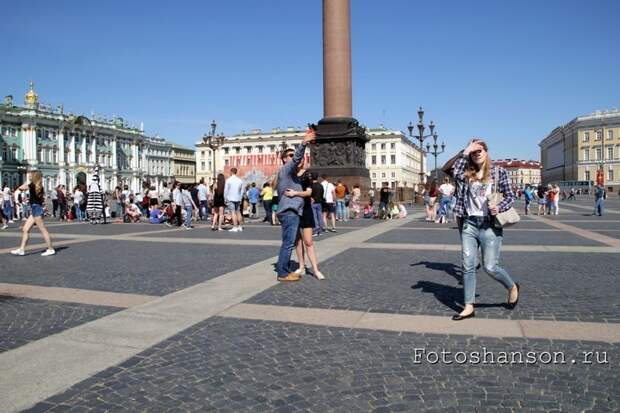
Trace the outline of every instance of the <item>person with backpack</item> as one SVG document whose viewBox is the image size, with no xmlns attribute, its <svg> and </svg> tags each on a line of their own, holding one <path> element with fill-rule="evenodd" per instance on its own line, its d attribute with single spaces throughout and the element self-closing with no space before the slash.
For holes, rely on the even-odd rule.
<svg viewBox="0 0 620 413">
<path fill-rule="evenodd" d="M 593 215 L 603 216 L 604 201 L 605 197 L 606 199 L 606 193 L 605 188 L 601 185 L 596 185 L 594 192 L 595 198 L 595 212 Z"/>
</svg>

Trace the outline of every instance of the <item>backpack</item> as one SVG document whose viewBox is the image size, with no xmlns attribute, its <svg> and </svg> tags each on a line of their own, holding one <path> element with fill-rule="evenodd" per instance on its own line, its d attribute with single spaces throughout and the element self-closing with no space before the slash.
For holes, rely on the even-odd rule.
<svg viewBox="0 0 620 413">
<path fill-rule="evenodd" d="M 531 191 L 524 191 L 525 196 L 528 201 L 532 201 L 534 197 L 533 196 L 533 195 Z"/>
</svg>

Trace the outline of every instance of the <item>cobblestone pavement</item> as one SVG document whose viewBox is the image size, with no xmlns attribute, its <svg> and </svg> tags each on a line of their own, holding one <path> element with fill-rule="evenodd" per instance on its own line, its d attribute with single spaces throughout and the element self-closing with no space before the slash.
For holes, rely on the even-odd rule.
<svg viewBox="0 0 620 413">
<path fill-rule="evenodd" d="M 0 296 L 0 353 L 23 345 L 27 343 L 71 328 L 116 312 L 118 308 L 109 307 L 57 302 Z"/>
<path fill-rule="evenodd" d="M 3 257 L 3 270 L 0 274 L 0 282 L 27 283 L 38 285 L 157 295 L 164 295 L 213 278 L 217 276 L 273 256 L 277 254 L 277 248 L 269 246 L 202 245 L 138 242 L 111 240 L 101 240 L 71 246 L 65 249 L 59 249 L 57 256 L 51 258 L 33 254 L 26 257 Z"/>
<path fill-rule="evenodd" d="M 197 325 L 118 366 L 109 369 L 36 406 L 37 411 L 209 411 L 240 412 L 244 411 L 377 412 L 408 411 L 466 412 L 485 411 L 609 411 L 617 409 L 620 384 L 617 373 L 619 350 L 617 345 L 583 342 L 511 339 L 467 338 L 329 328 L 296 324 L 225 319 L 216 317 Z M 524 364 L 512 364 L 509 371 L 499 362 L 503 351 L 511 360 L 520 353 Z M 584 352 L 595 352 L 602 362 L 605 355 L 610 364 L 584 364 Z M 481 361 L 486 360 L 488 364 L 453 364 L 455 360 L 474 360 L 477 351 Z M 537 364 L 527 364 L 527 352 L 533 352 Z M 435 363 L 434 352 L 452 363 Z M 465 353 L 455 357 L 441 354 L 442 350 Z M 546 364 L 548 353 L 557 364 Z"/>
<path fill-rule="evenodd" d="M 356 310 L 391 313 L 441 315 L 450 316 L 462 308 L 463 298 L 459 254 L 452 252 L 417 251 L 411 254 L 396 250 L 351 249 L 322 263 L 321 270 L 329 276 L 329 283 L 320 283 L 308 276 L 295 285 L 286 284 L 278 285 L 250 299 L 249 303 Z M 522 287 L 523 295 L 518 307 L 512 311 L 505 309 L 507 295 L 504 288 L 485 274 L 482 269 L 478 270 L 477 285 L 477 316 L 493 318 L 538 319 L 585 321 L 620 322 L 620 288 L 615 281 L 619 258 L 617 254 L 597 254 L 596 259 L 589 262 L 587 271 L 582 271 L 582 263 L 578 260 L 567 260 L 564 254 L 504 252 L 502 256 L 502 264 Z"/>
<path fill-rule="evenodd" d="M 275 260 L 280 230 L 252 221 L 241 234 L 211 232 L 206 224 L 198 223 L 194 231 L 183 231 L 145 224 L 92 226 L 84 224 L 50 224 L 50 231 L 77 242 L 60 248 L 56 257 L 41 257 L 35 249 L 26 257 L 1 256 L 0 283 L 94 290 L 109 293 L 133 293 L 138 298 L 153 294 L 150 302 L 127 309 L 21 298 L 0 298 L 0 390 L 11 388 L 28 399 L 26 404 L 8 404 L 7 412 L 33 407 L 32 411 L 378 411 L 515 411 L 613 411 L 619 409 L 618 342 L 554 340 L 473 335 L 404 333 L 284 322 L 227 318 L 202 314 L 201 300 L 228 308 L 242 302 L 281 306 L 282 313 L 293 307 L 357 310 L 362 312 L 450 317 L 462 306 L 459 241 L 454 224 L 442 226 L 416 218 L 402 221 L 355 220 L 339 223 L 340 232 L 315 239 L 319 257 L 331 256 L 319 264 L 327 279 L 320 282 L 307 274 L 299 283 L 275 284 L 270 262 Z M 605 253 L 577 253 L 582 247 L 607 245 L 548 224 L 552 221 L 620 239 L 620 214 L 589 216 L 590 201 L 578 201 L 573 205 L 561 203 L 559 217 L 525 218 L 519 225 L 505 231 L 505 245 L 525 245 L 530 252 L 502 251 L 502 265 L 521 283 L 523 294 L 515 311 L 505 309 L 506 291 L 479 269 L 477 291 L 477 322 L 492 323 L 494 319 L 525 319 L 598 323 L 599 327 L 620 324 L 620 288 L 616 281 L 620 250 L 608 246 Z M 129 354 L 94 369 L 94 373 L 63 381 L 72 371 L 40 377 L 37 366 L 23 373 L 11 367 L 16 360 L 28 364 L 29 349 L 60 335 L 48 357 L 53 361 L 73 346 L 94 360 L 106 353 Z M 566 364 L 479 364 L 413 363 L 417 347 L 432 351 L 505 351 L 564 352 Z M 192 321 L 141 348 L 129 325 L 123 334 L 104 327 L 137 320 L 150 327 L 172 329 L 172 325 L 190 317 Z M 19 229 L 14 226 L 0 237 L 0 249 L 16 246 Z M 583 351 L 607 356 L 608 364 L 583 364 Z M 436 244 L 436 250 L 397 250 L 393 244 Z M 251 292 L 236 300 L 234 292 L 246 283 Z M 56 380 L 65 384 L 53 391 L 40 384 Z M 543 251 L 542 246 L 565 246 L 563 252 Z M 606 207 L 620 211 L 620 201 L 610 200 Z M 192 290 L 195 301 L 184 302 L 183 293 Z M 62 365 L 57 370 L 79 370 L 79 366 Z M 222 297 L 208 295 L 215 290 L 226 293 Z M 238 245 L 245 240 L 253 245 Z"/>
</svg>

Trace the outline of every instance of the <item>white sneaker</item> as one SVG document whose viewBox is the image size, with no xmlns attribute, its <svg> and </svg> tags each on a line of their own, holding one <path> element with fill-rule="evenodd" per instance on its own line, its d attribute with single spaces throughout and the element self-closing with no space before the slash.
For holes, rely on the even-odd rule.
<svg viewBox="0 0 620 413">
<path fill-rule="evenodd" d="M 55 250 L 53 249 L 47 249 L 46 251 L 41 254 L 41 256 L 48 256 L 55 255 Z"/>
<path fill-rule="evenodd" d="M 14 223 L 14 221 L 12 219 L 7 222 L 11 223 Z"/>
<path fill-rule="evenodd" d="M 242 232 L 243 231 L 243 227 L 239 226 L 237 232 Z"/>
<path fill-rule="evenodd" d="M 325 278 L 325 277 L 320 271 L 315 273 L 315 277 L 319 280 L 324 280 Z"/>
<path fill-rule="evenodd" d="M 8 228 L 8 226 L 9 225 L 5 224 L 0 228 L 3 230 Z"/>
<path fill-rule="evenodd" d="M 299 268 L 293 272 L 296 274 L 303 275 L 305 272 L 305 268 L 299 267 L 301 268 Z"/>
<path fill-rule="evenodd" d="M 227 230 L 230 232 L 238 232 L 238 228 L 236 227 L 231 228 L 233 229 Z"/>
<path fill-rule="evenodd" d="M 11 253 L 13 255 L 19 256 L 23 256 L 25 255 L 25 251 L 23 249 L 19 248 L 18 249 L 12 250 Z"/>
</svg>

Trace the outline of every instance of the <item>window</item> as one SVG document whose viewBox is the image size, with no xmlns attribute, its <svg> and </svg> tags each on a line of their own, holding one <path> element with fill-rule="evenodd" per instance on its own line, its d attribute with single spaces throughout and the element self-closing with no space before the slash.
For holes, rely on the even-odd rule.
<svg viewBox="0 0 620 413">
<path fill-rule="evenodd" d="M 224 154 L 227 155 L 229 154 L 229 148 L 227 147 L 225 148 L 224 149 Z"/>
<path fill-rule="evenodd" d="M 204 170 L 206 166 L 206 165 L 205 161 L 202 161 L 201 164 L 201 169 Z"/>
<path fill-rule="evenodd" d="M 384 143 L 381 144 L 381 149 L 384 150 L 386 149 L 386 144 Z"/>
<path fill-rule="evenodd" d="M 373 144 L 372 143 L 371 148 L 373 151 L 376 150 L 376 144 Z"/>
<path fill-rule="evenodd" d="M 372 155 L 374 156 L 371 156 L 371 164 L 374 165 L 376 164 L 376 156 Z"/>
<path fill-rule="evenodd" d="M 386 173 L 384 172 L 382 172 L 381 177 L 384 178 L 386 177 Z"/>
<path fill-rule="evenodd" d="M 391 143 L 390 145 L 390 149 L 395 150 L 396 148 L 396 143 Z"/>
<path fill-rule="evenodd" d="M 584 180 L 589 181 L 590 181 L 590 171 L 585 171 L 584 174 Z"/>
<path fill-rule="evenodd" d="M 614 158 L 613 151 L 613 146 L 612 148 L 611 146 L 607 148 L 607 159 L 612 159 Z"/>
<path fill-rule="evenodd" d="M 240 154 L 241 148 L 239 147 L 235 147 L 234 149 L 236 154 Z"/>
<path fill-rule="evenodd" d="M 596 148 L 595 152 L 596 156 L 595 158 L 596 160 L 600 160 L 602 157 L 602 150 L 599 146 L 598 148 Z"/>
<path fill-rule="evenodd" d="M 258 153 L 263 153 L 263 146 L 259 146 L 257 147 L 258 149 Z"/>
<path fill-rule="evenodd" d="M 392 164 L 396 164 L 396 155 L 391 155 L 390 162 Z"/>
<path fill-rule="evenodd" d="M 226 167 L 227 166 L 229 165 L 229 161 L 227 158 L 224 163 Z"/>
<path fill-rule="evenodd" d="M 396 175 L 395 172 L 391 172 L 391 177 L 394 178 L 395 178 Z"/>
<path fill-rule="evenodd" d="M 386 164 L 386 157 L 387 156 L 383 155 L 381 157 L 381 164 Z"/>
<path fill-rule="evenodd" d="M 372 176 L 373 179 L 376 178 L 376 172 L 375 174 L 373 171 Z"/>
<path fill-rule="evenodd" d="M 613 138 L 613 130 L 608 130 L 607 134 L 607 138 L 608 140 L 612 140 Z"/>
<path fill-rule="evenodd" d="M 608 181 L 613 181 L 614 179 L 614 173 L 613 169 L 609 169 L 608 172 L 608 178 L 607 176 Z"/>
<path fill-rule="evenodd" d="M 596 132 L 596 139 L 597 141 L 602 139 L 602 132 L 603 131 L 599 130 L 597 131 Z"/>
<path fill-rule="evenodd" d="M 583 160 L 585 161 L 589 161 L 590 159 L 590 153 L 589 149 L 584 149 L 584 153 Z"/>
<path fill-rule="evenodd" d="M 584 132 L 584 133 L 583 141 L 586 142 L 584 141 L 589 141 L 590 138 L 589 133 L 590 132 Z"/>
</svg>

